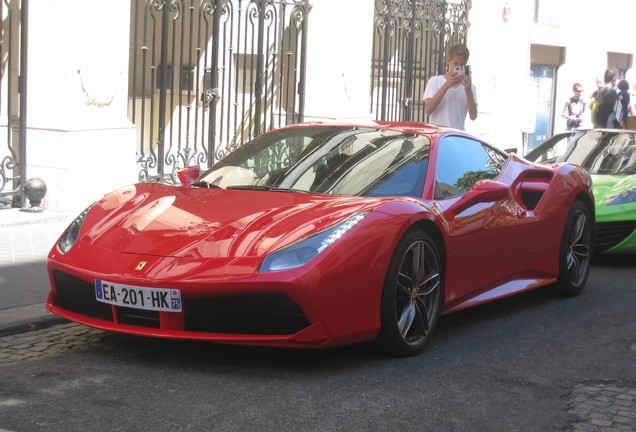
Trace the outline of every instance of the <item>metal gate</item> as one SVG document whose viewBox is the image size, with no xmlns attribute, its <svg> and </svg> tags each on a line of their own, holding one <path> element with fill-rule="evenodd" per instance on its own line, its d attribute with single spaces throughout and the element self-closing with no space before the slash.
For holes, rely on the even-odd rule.
<svg viewBox="0 0 636 432">
<path fill-rule="evenodd" d="M 132 11 L 129 98 L 129 116 L 136 126 L 138 137 L 137 155 L 140 166 L 139 181 L 173 182 L 176 169 L 190 165 L 209 166 L 244 142 L 265 131 L 303 120 L 307 21 L 310 6 L 307 0 L 132 0 Z"/>
<path fill-rule="evenodd" d="M 442 0 L 375 0 L 374 36 L 371 75 L 371 111 L 378 120 L 426 121 L 423 96 L 426 83 L 431 76 L 445 73 L 445 49 L 451 44 L 457 42 L 465 42 L 468 25 L 468 12 L 471 6 L 471 0 L 452 1 Z"/>
<path fill-rule="evenodd" d="M 7 207 L 19 207 L 25 205 L 24 187 L 27 178 L 26 167 L 26 123 L 27 77 L 27 32 L 28 0 L 0 0 L 0 16 L 2 20 L 2 27 L 0 31 L 0 58 L 2 62 L 0 72 L 0 135 L 6 138 L 0 138 L 0 208 Z"/>
</svg>

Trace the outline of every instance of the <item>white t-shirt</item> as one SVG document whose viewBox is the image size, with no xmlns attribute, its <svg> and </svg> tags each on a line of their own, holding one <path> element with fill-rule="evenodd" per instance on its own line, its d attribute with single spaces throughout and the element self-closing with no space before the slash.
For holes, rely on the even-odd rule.
<svg viewBox="0 0 636 432">
<path fill-rule="evenodd" d="M 458 85 L 447 90 L 447 91 L 435 110 L 429 117 L 430 123 L 450 127 L 461 130 L 465 130 L 465 120 L 467 112 L 467 100 L 464 87 L 463 85 Z M 442 75 L 431 77 L 426 86 L 423 96 L 424 100 L 434 97 L 447 79 Z M 477 97 L 475 84 L 471 84 L 471 87 L 476 104 L 477 102 Z"/>
</svg>

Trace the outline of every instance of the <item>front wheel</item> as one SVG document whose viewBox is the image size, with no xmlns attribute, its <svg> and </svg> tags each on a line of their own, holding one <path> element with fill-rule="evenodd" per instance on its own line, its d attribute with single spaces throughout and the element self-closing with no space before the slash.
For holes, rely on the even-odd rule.
<svg viewBox="0 0 636 432">
<path fill-rule="evenodd" d="M 441 264 L 438 248 L 430 235 L 420 230 L 408 232 L 400 241 L 392 258 L 383 288 L 381 307 L 381 329 L 378 341 L 386 352 L 395 355 L 404 356 L 415 355 L 422 351 L 430 339 L 436 326 L 443 295 L 443 281 Z"/>
<path fill-rule="evenodd" d="M 589 273 L 592 253 L 592 242 L 593 238 L 592 229 L 592 222 L 589 210 L 582 202 L 576 201 L 571 208 L 566 221 L 560 248 L 559 265 L 558 291 L 560 295 L 572 296 L 578 294 L 583 288 L 585 284 Z"/>
</svg>

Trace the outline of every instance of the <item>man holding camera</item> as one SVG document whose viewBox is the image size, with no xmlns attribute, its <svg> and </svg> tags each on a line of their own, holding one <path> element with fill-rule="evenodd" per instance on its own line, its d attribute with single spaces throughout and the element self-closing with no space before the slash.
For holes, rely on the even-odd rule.
<svg viewBox="0 0 636 432">
<path fill-rule="evenodd" d="M 434 76 L 428 81 L 424 93 L 425 109 L 431 123 L 463 130 L 467 112 L 471 120 L 475 120 L 477 116 L 477 108 L 476 87 L 471 81 L 469 68 L 466 64 L 469 58 L 469 49 L 463 44 L 454 44 L 448 49 L 447 57 L 448 71 L 443 75 Z"/>
</svg>

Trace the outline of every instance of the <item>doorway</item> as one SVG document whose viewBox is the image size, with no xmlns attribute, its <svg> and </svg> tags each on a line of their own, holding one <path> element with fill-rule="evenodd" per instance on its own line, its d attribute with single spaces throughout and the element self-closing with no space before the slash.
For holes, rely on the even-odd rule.
<svg viewBox="0 0 636 432">
<path fill-rule="evenodd" d="M 556 84 L 557 70 L 555 66 L 551 65 L 531 65 L 531 77 L 532 81 L 536 86 L 536 116 L 534 132 L 528 134 L 527 152 L 533 149 L 553 134 L 554 128 L 553 122 L 555 111 L 554 103 L 556 95 Z"/>
</svg>

